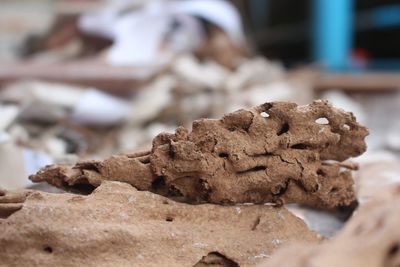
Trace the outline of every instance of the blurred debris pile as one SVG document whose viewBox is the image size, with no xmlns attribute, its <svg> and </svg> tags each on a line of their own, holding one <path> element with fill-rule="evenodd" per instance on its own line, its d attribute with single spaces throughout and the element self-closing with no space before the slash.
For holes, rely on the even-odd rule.
<svg viewBox="0 0 400 267">
<path fill-rule="evenodd" d="M 23 39 L 13 43 L 19 49 L 9 50 L 5 47 L 2 48 L 4 54 L 12 54 L 14 59 L 26 59 L 38 61 L 59 61 L 75 59 L 95 58 L 113 66 L 160 66 L 168 63 L 178 54 L 182 53 L 193 52 L 203 59 L 211 58 L 233 70 L 249 52 L 245 39 L 239 12 L 230 2 L 222 0 L 156 1 L 125 0 L 91 1 L 93 7 L 84 12 L 78 7 L 88 5 L 81 1 L 56 1 L 52 4 L 42 0 L 34 13 L 38 18 L 47 12 L 47 19 L 38 23 L 36 17 L 26 17 L 18 8 L 18 4 L 6 3 L 5 8 L 5 25 L 21 24 L 26 26 L 21 31 Z M 30 34 L 28 24 L 33 24 Z M 9 41 L 14 38 L 4 38 Z"/>
</svg>

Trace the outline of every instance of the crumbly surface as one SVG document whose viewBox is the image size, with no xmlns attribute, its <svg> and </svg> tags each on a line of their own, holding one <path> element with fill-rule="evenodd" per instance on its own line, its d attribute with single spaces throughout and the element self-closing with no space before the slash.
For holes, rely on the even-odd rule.
<svg viewBox="0 0 400 267">
<path fill-rule="evenodd" d="M 312 266 L 325 267 L 335 267 L 339 266 L 356 267 L 393 267 L 400 266 L 400 185 L 392 187 L 379 197 L 361 206 L 339 234 L 330 240 L 320 245 L 316 245 L 303 243 L 293 244 L 279 250 L 269 259 L 258 266 L 269 267 L 287 266 L 296 267 Z"/>
<path fill-rule="evenodd" d="M 280 246 L 295 240 L 305 240 L 313 243 L 320 242 L 316 234 L 308 230 L 305 224 L 286 209 L 263 205 L 224 206 L 208 204 L 192 205 L 176 202 L 150 192 L 140 191 L 125 183 L 106 181 L 89 195 L 85 196 L 66 193 L 58 194 L 28 191 L 18 192 L 0 192 L 0 266 L 198 266 L 254 266 L 267 257 Z"/>
<path fill-rule="evenodd" d="M 162 133 L 154 139 L 151 151 L 129 155 L 113 156 L 103 161 L 91 161 L 79 163 L 75 166 L 49 166 L 30 178 L 34 181 L 46 181 L 56 186 L 83 192 L 91 190 L 105 180 L 114 180 L 126 182 L 141 190 L 148 190 L 169 197 L 192 203 L 215 203 L 222 204 L 275 202 L 276 203 L 299 203 L 317 207 L 332 207 L 349 204 L 355 200 L 351 170 L 356 169 L 355 165 L 343 161 L 361 154 L 367 149 L 364 139 L 368 133 L 365 127 L 359 125 L 352 114 L 333 107 L 326 101 L 314 101 L 311 105 L 299 106 L 293 103 L 281 102 L 266 103 L 248 110 L 240 110 L 227 114 L 221 120 L 203 119 L 194 121 L 191 132 L 182 127 L 177 129 L 175 134 Z"/>
</svg>

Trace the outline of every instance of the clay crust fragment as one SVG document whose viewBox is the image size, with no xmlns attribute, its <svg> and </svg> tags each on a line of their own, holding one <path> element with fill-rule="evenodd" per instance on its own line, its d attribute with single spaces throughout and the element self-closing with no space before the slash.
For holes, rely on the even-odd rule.
<svg viewBox="0 0 400 267">
<path fill-rule="evenodd" d="M 126 182 L 141 190 L 148 190 L 169 197 L 191 203 L 216 203 L 221 204 L 274 202 L 279 203 L 300 203 L 318 207 L 332 207 L 349 204 L 355 200 L 351 170 L 357 167 L 344 161 L 351 157 L 358 156 L 366 150 L 364 139 L 368 132 L 366 128 L 357 123 L 354 115 L 333 107 L 326 101 L 314 101 L 311 105 L 299 106 L 293 103 L 281 102 L 266 103 L 248 110 L 240 110 L 227 114 L 220 120 L 204 119 L 194 121 L 191 132 L 181 126 L 174 134 L 163 133 L 154 138 L 152 150 L 132 155 L 121 155 L 113 156 L 103 161 L 82 162 L 73 167 L 67 166 L 49 166 L 30 178 L 34 181 L 46 181 L 56 186 L 78 191 L 85 185 L 98 186 L 103 180 L 114 180 Z"/>
<path fill-rule="evenodd" d="M 176 202 L 150 192 L 140 191 L 125 183 L 104 181 L 91 195 L 58 194 L 38 192 L 20 193 L 6 192 L 0 199 L 0 215 L 7 205 L 19 204 L 21 208 L 5 218 L 0 217 L 0 266 L 7 266 L 203 266 L 211 262 L 230 263 L 226 266 L 254 266 L 267 257 L 282 244 L 296 240 L 306 240 L 310 242 L 320 242 L 315 232 L 309 231 L 304 223 L 285 209 L 262 205 L 228 207 L 208 204 L 192 205 Z M 273 240 L 282 240 L 279 244 Z"/>
</svg>

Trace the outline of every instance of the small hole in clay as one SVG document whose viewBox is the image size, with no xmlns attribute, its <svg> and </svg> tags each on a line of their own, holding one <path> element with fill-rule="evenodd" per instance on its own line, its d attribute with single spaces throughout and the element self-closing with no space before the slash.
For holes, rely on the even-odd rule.
<svg viewBox="0 0 400 267">
<path fill-rule="evenodd" d="M 175 154 L 174 150 L 171 144 L 169 147 L 168 154 L 170 158 L 174 158 Z"/>
<path fill-rule="evenodd" d="M 329 120 L 325 117 L 321 117 L 317 119 L 314 121 L 318 124 L 325 125 L 329 124 Z"/>
<path fill-rule="evenodd" d="M 265 103 L 261 106 L 262 108 L 262 109 L 267 111 L 268 110 L 272 108 L 273 107 L 273 103 Z"/>
<path fill-rule="evenodd" d="M 287 191 L 288 187 L 288 182 L 284 183 L 286 184 L 279 185 L 273 188 L 272 187 L 271 193 L 275 196 L 282 195 Z M 288 180 L 289 182 L 289 179 Z"/>
<path fill-rule="evenodd" d="M 162 200 L 164 201 L 162 203 L 166 205 L 170 203 L 166 200 Z"/>
<path fill-rule="evenodd" d="M 350 130 L 350 126 L 348 124 L 344 124 L 343 127 L 345 130 Z"/>
<path fill-rule="evenodd" d="M 165 220 L 168 222 L 173 222 L 174 218 L 171 216 L 167 216 Z"/>
<path fill-rule="evenodd" d="M 219 157 L 224 158 L 228 158 L 229 154 L 228 156 L 228 153 L 224 152 L 220 152 L 218 155 Z"/>
<path fill-rule="evenodd" d="M 259 171 L 266 170 L 267 167 L 265 166 L 257 166 L 253 168 L 252 167 L 251 171 Z"/>
<path fill-rule="evenodd" d="M 295 144 L 290 147 L 293 149 L 307 149 L 307 145 L 306 144 L 298 143 L 300 144 Z"/>
<path fill-rule="evenodd" d="M 399 243 L 396 243 L 394 244 L 389 248 L 388 253 L 388 257 L 392 257 L 399 252 L 400 248 Z"/>
<path fill-rule="evenodd" d="M 265 166 L 259 165 L 261 166 L 256 166 L 252 168 L 246 170 L 240 171 L 239 170 L 238 174 L 242 174 L 244 173 L 251 172 L 264 171 L 268 168 Z"/>
<path fill-rule="evenodd" d="M 164 177 L 160 177 L 162 176 L 158 177 L 152 182 L 151 188 L 152 186 L 153 190 L 156 190 L 162 188 L 165 186 L 165 181 Z"/>
<path fill-rule="evenodd" d="M 320 184 L 317 183 L 314 188 L 313 191 L 314 192 L 315 192 L 319 191 L 321 187 Z"/>
<path fill-rule="evenodd" d="M 72 187 L 70 186 L 72 189 L 77 191 L 83 194 L 88 195 L 92 193 L 95 189 L 96 187 L 88 183 L 77 183 L 73 185 L 72 186 Z"/>
<path fill-rule="evenodd" d="M 260 113 L 261 117 L 266 118 L 270 117 L 270 115 L 266 112 L 262 112 Z"/>
<path fill-rule="evenodd" d="M 278 137 L 279 136 L 289 131 L 289 125 L 287 122 L 283 124 L 281 128 L 277 133 Z"/>
<path fill-rule="evenodd" d="M 49 246 L 45 246 L 43 249 L 44 251 L 48 253 L 52 253 L 53 251 L 53 249 Z"/>
<path fill-rule="evenodd" d="M 255 219 L 251 228 L 251 232 L 252 231 L 256 230 L 257 226 L 260 224 L 261 218 L 260 216 L 256 216 L 258 217 Z"/>
<path fill-rule="evenodd" d="M 322 169 L 318 169 L 317 171 L 317 175 L 324 176 L 325 174 L 325 173 Z"/>
<path fill-rule="evenodd" d="M 171 185 L 168 190 L 168 195 L 172 197 L 182 197 L 183 195 L 181 191 L 177 188 L 175 186 Z"/>
<path fill-rule="evenodd" d="M 149 156 L 145 156 L 145 157 L 138 158 L 139 162 L 143 163 L 144 164 L 149 164 L 150 162 L 150 157 Z"/>
<path fill-rule="evenodd" d="M 330 191 L 330 193 L 335 193 L 339 191 L 340 190 L 336 187 L 333 187 Z"/>
<path fill-rule="evenodd" d="M 201 260 L 194 265 L 193 267 L 207 266 L 215 266 L 234 267 L 239 267 L 239 264 L 234 261 L 230 259 L 226 256 L 216 251 L 208 253 L 205 257 L 204 255 Z"/>
</svg>

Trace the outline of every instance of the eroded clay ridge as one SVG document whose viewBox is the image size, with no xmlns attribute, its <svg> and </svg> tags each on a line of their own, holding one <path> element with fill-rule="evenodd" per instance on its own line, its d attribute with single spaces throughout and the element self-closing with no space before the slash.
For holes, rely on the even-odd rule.
<svg viewBox="0 0 400 267">
<path fill-rule="evenodd" d="M 123 155 L 113 156 L 103 161 L 91 161 L 79 163 L 75 166 L 48 166 L 30 178 L 34 181 L 46 181 L 56 186 L 81 192 L 90 191 L 104 180 L 114 180 L 126 182 L 141 190 L 148 190 L 169 197 L 192 203 L 210 202 L 220 204 L 278 202 L 293 202 L 322 207 L 331 207 L 350 204 L 354 199 L 353 182 L 350 170 L 356 167 L 342 162 L 349 158 L 360 155 L 367 148 L 364 139 L 368 133 L 366 128 L 357 123 L 354 115 L 333 107 L 327 101 L 316 101 L 306 106 L 298 106 L 294 103 L 280 102 L 266 103 L 248 110 L 241 110 L 225 115 L 221 120 L 203 119 L 194 121 L 191 132 L 182 127 L 178 128 L 175 134 L 162 133 L 153 140 L 153 150 L 132 155 Z"/>
<path fill-rule="evenodd" d="M 192 205 L 176 202 L 150 192 L 140 191 L 125 183 L 106 181 L 91 194 L 87 196 L 71 194 L 56 194 L 40 192 L 0 192 L 0 266 L 193 266 L 197 267 L 214 266 L 239 267 L 254 266 L 268 257 L 279 247 L 290 242 L 304 240 L 314 243 L 320 242 L 317 234 L 309 230 L 303 221 L 292 214 L 285 207 L 277 208 L 265 205 L 236 206 L 224 207 L 217 205 Z"/>
</svg>

